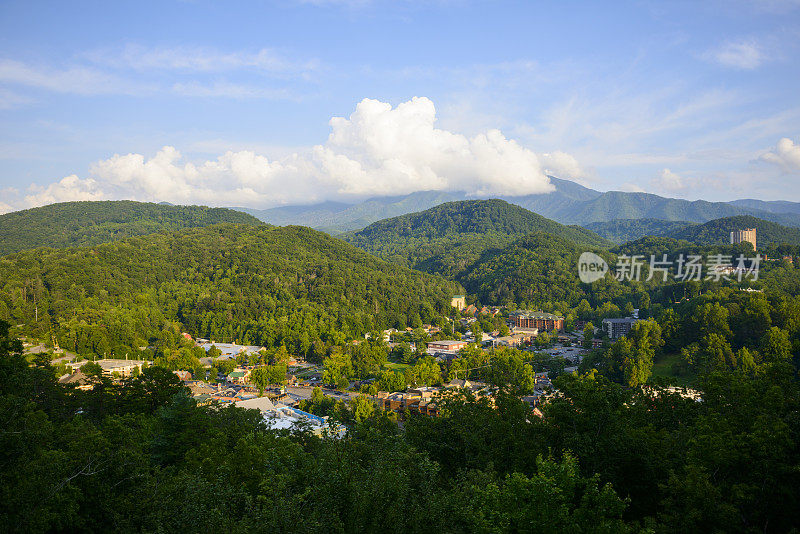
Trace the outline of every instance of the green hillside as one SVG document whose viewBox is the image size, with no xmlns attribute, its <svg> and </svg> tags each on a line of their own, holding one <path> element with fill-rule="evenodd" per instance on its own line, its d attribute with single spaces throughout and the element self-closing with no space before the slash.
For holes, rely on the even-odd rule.
<svg viewBox="0 0 800 534">
<path fill-rule="evenodd" d="M 370 252 L 383 257 L 398 254 L 440 240 L 462 240 L 467 237 L 493 238 L 500 241 L 537 231 L 550 233 L 587 246 L 609 246 L 609 241 L 584 228 L 563 225 L 520 207 L 498 199 L 451 202 L 423 211 L 379 221 L 358 232 L 344 236 L 346 240 Z"/>
<path fill-rule="evenodd" d="M 28 333 L 46 338 L 53 331 L 62 348 L 82 354 L 130 353 L 180 331 L 220 341 L 270 346 L 285 345 L 296 353 L 306 353 L 317 339 L 338 344 L 373 330 L 405 325 L 406 318 L 418 317 L 428 323 L 449 309 L 450 296 L 464 291 L 457 283 L 389 264 L 342 241 L 304 227 L 274 227 L 224 224 L 131 238 L 94 247 L 32 250 L 0 258 L 0 319 L 23 325 Z"/>
<path fill-rule="evenodd" d="M 671 221 L 656 219 L 645 218 L 643 219 L 617 219 L 606 222 L 597 222 L 585 224 L 586 228 L 609 240 L 619 244 L 636 240 L 645 236 L 659 236 L 683 229 L 694 224 L 686 221 Z"/>
<path fill-rule="evenodd" d="M 760 248 L 772 245 L 800 245 L 800 229 L 783 226 L 774 222 L 768 221 L 747 215 L 743 215 L 713 220 L 701 225 L 692 226 L 674 231 L 667 234 L 671 237 L 688 241 L 702 245 L 721 245 L 730 243 L 730 233 L 736 229 L 757 228 L 757 246 Z"/>
<path fill-rule="evenodd" d="M 0 255 L 38 247 L 63 247 L 95 245 L 139 235 L 226 223 L 258 225 L 264 224 L 253 216 L 231 209 L 200 206 L 179 206 L 128 201 L 83 201 L 61 203 L 0 215 Z"/>
<path fill-rule="evenodd" d="M 602 294 L 611 297 L 626 289 L 621 288 L 619 283 L 609 276 L 589 286 L 581 283 L 578 278 L 577 260 L 585 248 L 560 237 L 540 232 L 535 232 L 515 241 L 503 249 L 487 253 L 471 266 L 468 272 L 459 278 L 466 289 L 483 303 L 500 304 L 516 303 L 519 307 L 551 309 L 557 301 L 574 306 L 582 299 L 594 300 L 592 293 Z M 613 256 L 602 253 L 611 265 Z"/>
</svg>

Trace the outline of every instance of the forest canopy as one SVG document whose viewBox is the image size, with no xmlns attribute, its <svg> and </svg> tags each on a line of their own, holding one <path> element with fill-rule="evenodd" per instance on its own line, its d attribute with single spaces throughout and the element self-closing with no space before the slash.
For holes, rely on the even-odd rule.
<svg viewBox="0 0 800 534">
<path fill-rule="evenodd" d="M 60 203 L 0 215 L 0 256 L 23 250 L 40 247 L 53 247 L 90 246 L 134 236 L 224 223 L 259 225 L 265 224 L 252 216 L 235 210 L 202 206 L 179 206 L 129 201 L 81 201 Z"/>
<path fill-rule="evenodd" d="M 405 328 L 406 318 L 414 316 L 428 323 L 449 312 L 451 295 L 464 292 L 460 285 L 442 278 L 391 265 L 327 234 L 302 227 L 272 227 L 225 224 L 133 238 L 92 247 L 32 250 L 0 258 L 0 317 L 14 324 L 25 323 L 27 333 L 46 339 L 52 334 L 63 348 L 81 354 L 124 354 L 149 345 L 165 331 L 179 329 L 203 338 L 273 347 L 283 344 L 304 354 L 318 338 L 336 344 L 375 330 L 396 326 Z"/>
</svg>

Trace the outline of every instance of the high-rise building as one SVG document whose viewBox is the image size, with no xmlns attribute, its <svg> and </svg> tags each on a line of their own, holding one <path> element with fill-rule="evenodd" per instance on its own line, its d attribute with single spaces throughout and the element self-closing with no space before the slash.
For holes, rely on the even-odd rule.
<svg viewBox="0 0 800 534">
<path fill-rule="evenodd" d="M 466 306 L 465 295 L 456 295 L 451 298 L 451 306 L 459 310 L 463 310 Z"/>
<path fill-rule="evenodd" d="M 755 250 L 757 241 L 756 236 L 756 228 L 751 228 L 749 229 L 739 229 L 731 232 L 730 237 L 730 243 L 735 244 L 743 242 L 750 242 Z"/>
</svg>

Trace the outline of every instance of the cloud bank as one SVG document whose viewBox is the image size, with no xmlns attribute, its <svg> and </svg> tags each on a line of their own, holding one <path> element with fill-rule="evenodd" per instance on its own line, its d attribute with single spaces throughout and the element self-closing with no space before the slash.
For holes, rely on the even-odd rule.
<svg viewBox="0 0 800 534">
<path fill-rule="evenodd" d="M 395 106 L 372 99 L 363 99 L 348 118 L 335 117 L 330 120 L 331 132 L 326 142 L 301 153 L 274 160 L 251 151 L 227 152 L 215 159 L 196 163 L 186 160 L 175 147 L 165 146 L 149 159 L 141 154 L 116 155 L 91 165 L 86 178 L 71 175 L 44 187 L 32 186 L 22 200 L 16 203 L 19 208 L 64 201 L 122 198 L 146 201 L 162 201 L 229 206 L 269 207 L 278 205 L 311 203 L 329 199 L 356 200 L 371 196 L 404 194 L 423 190 L 462 191 L 475 196 L 532 194 L 553 191 L 546 172 L 574 178 L 583 172 L 575 158 L 561 151 L 538 155 L 496 130 L 489 130 L 470 137 L 436 128 L 436 110 L 432 101 L 422 96 Z"/>
</svg>

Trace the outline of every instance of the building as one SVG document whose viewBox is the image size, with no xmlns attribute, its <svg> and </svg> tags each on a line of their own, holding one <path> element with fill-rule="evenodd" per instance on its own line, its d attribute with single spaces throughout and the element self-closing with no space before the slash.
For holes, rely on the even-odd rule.
<svg viewBox="0 0 800 534">
<path fill-rule="evenodd" d="M 603 319 L 602 324 L 602 329 L 610 339 L 617 339 L 628 334 L 635 323 L 638 322 L 638 319 L 630 317 L 628 318 L 619 318 Z"/>
<path fill-rule="evenodd" d="M 183 370 L 177 370 L 172 372 L 182 381 L 189 381 L 193 379 L 192 375 L 189 371 Z"/>
<path fill-rule="evenodd" d="M 249 378 L 250 371 L 246 369 L 238 369 L 227 375 L 227 381 L 233 383 L 242 384 L 246 383 Z"/>
<path fill-rule="evenodd" d="M 409 390 L 404 392 L 396 392 L 388 394 L 379 401 L 379 405 L 385 410 L 389 411 L 414 413 L 431 416 L 438 416 L 439 412 L 434 397 L 434 395 L 440 390 L 436 388 L 423 387 Z"/>
<path fill-rule="evenodd" d="M 463 310 L 466 306 L 465 295 L 456 295 L 451 298 L 451 306 L 459 310 Z"/>
<path fill-rule="evenodd" d="M 478 309 L 475 305 L 471 304 L 470 305 L 463 309 L 462 311 L 464 315 L 473 316 L 473 317 L 478 313 Z"/>
<path fill-rule="evenodd" d="M 221 351 L 220 358 L 227 359 L 235 358 L 242 353 L 247 354 L 256 353 L 264 349 L 264 347 L 254 346 L 246 346 L 230 343 L 214 343 L 213 341 L 200 343 L 198 339 L 198 345 L 207 352 L 214 346 Z"/>
<path fill-rule="evenodd" d="M 59 378 L 58 383 L 66 385 L 71 384 L 80 390 L 87 391 L 93 389 L 93 384 L 85 374 L 82 371 L 78 370 L 73 373 L 65 375 Z"/>
<path fill-rule="evenodd" d="M 140 360 L 114 359 L 102 359 L 94 362 L 86 361 L 66 363 L 66 366 L 73 369 L 82 367 L 88 363 L 97 363 L 101 368 L 104 375 L 113 375 L 123 377 L 132 376 L 137 368 L 139 373 L 147 362 Z"/>
<path fill-rule="evenodd" d="M 530 343 L 537 334 L 524 333 L 515 333 L 508 336 L 498 337 L 492 340 L 492 347 L 498 347 L 504 346 L 509 347 L 518 347 L 526 343 Z"/>
<path fill-rule="evenodd" d="M 563 331 L 564 327 L 564 318 L 553 314 L 541 312 L 516 312 L 511 318 L 515 327 L 522 329 L 536 329 L 540 332 L 545 331 Z"/>
<path fill-rule="evenodd" d="M 730 232 L 730 244 L 737 244 L 743 242 L 748 242 L 752 244 L 755 251 L 757 242 L 756 233 L 757 233 L 756 228 L 752 228 L 748 229 L 740 229 Z"/>
<path fill-rule="evenodd" d="M 438 341 L 430 341 L 427 346 L 429 352 L 456 352 L 464 348 L 468 345 L 468 341 L 464 340 L 442 340 Z"/>
</svg>

